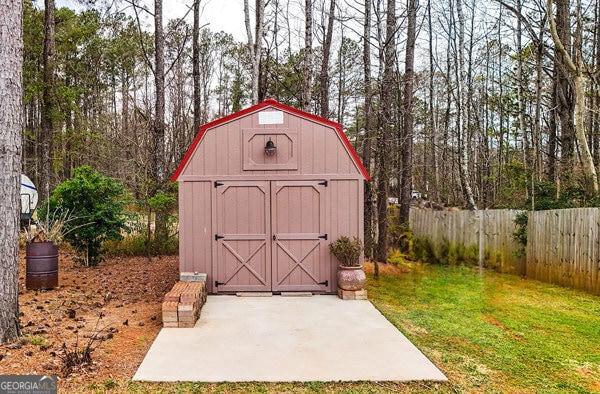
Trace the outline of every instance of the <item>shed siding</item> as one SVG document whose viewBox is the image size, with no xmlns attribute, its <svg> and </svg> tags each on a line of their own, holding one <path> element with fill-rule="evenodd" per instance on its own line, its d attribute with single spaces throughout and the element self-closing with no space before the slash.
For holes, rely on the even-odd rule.
<svg viewBox="0 0 600 394">
<path fill-rule="evenodd" d="M 316 291 L 335 292 L 337 288 L 337 260 L 328 252 L 328 245 L 342 235 L 362 238 L 364 179 L 369 179 L 368 174 L 337 124 L 268 100 L 257 106 L 203 126 L 172 179 L 179 181 L 180 272 L 198 272 L 207 274 L 207 292 L 214 293 L 236 291 L 265 291 L 261 287 L 275 291 Z M 282 124 L 259 124 L 259 113 L 276 111 L 284 115 Z M 263 146 L 270 138 L 278 146 L 277 155 L 266 157 Z M 259 201 L 256 185 L 262 190 L 264 208 Z M 262 118 L 277 121 L 274 113 Z"/>
<path fill-rule="evenodd" d="M 180 248 L 180 272 L 198 272 L 203 273 L 210 272 L 212 257 L 211 253 L 212 229 L 212 205 L 211 201 L 212 191 L 212 186 L 211 182 L 181 182 L 179 186 L 180 226 L 180 245 L 185 246 Z"/>
<path fill-rule="evenodd" d="M 329 188 L 329 210 L 328 214 L 329 232 L 329 244 L 341 236 L 357 237 L 362 239 L 364 226 L 363 220 L 364 216 L 362 201 L 364 186 L 362 178 L 361 180 L 331 180 Z M 328 253 L 332 274 L 333 288 L 337 288 L 337 267 L 338 263 L 334 256 Z"/>
<path fill-rule="evenodd" d="M 198 146 L 181 175 L 202 176 L 216 175 L 221 176 L 256 176 L 272 174 L 283 175 L 290 175 L 343 174 L 361 177 L 359 170 L 346 150 L 335 129 L 292 114 L 284 113 L 284 123 L 280 125 L 258 125 L 258 111 L 207 130 Z M 275 130 L 288 129 L 298 132 L 298 143 L 297 150 L 298 170 L 243 170 L 242 153 L 243 136 L 241 131 L 250 129 Z"/>
</svg>

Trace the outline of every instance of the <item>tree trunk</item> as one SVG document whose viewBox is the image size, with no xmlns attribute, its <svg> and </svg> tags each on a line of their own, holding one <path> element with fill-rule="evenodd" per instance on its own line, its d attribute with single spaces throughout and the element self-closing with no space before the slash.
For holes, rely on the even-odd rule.
<svg viewBox="0 0 600 394">
<path fill-rule="evenodd" d="M 561 37 L 558 27 L 558 19 L 559 10 L 562 5 L 561 0 L 557 1 L 557 22 L 552 15 L 552 0 L 547 0 L 547 10 L 551 34 L 555 45 L 556 57 L 560 56 L 561 64 L 568 72 L 575 95 L 575 106 L 574 110 L 575 116 L 575 135 L 580 151 L 583 170 L 591 192 L 595 195 L 599 193 L 599 187 L 596 169 L 591 154 L 585 132 L 585 94 L 583 80 L 583 61 L 581 53 L 581 48 L 577 44 L 575 51 L 575 61 L 571 56 Z M 580 13 L 582 8 L 578 5 L 577 26 L 578 31 L 577 38 L 578 44 L 582 43 L 580 39 L 582 20 Z M 567 172 L 564 167 L 562 173 Z M 565 142 L 563 139 L 563 151 Z"/>
<path fill-rule="evenodd" d="M 387 204 L 390 174 L 390 168 L 389 147 L 391 139 L 393 122 L 392 110 L 393 100 L 394 71 L 395 49 L 395 29 L 396 25 L 395 4 L 395 0 L 388 0 L 386 15 L 386 30 L 384 54 L 384 67 L 381 93 L 382 123 L 378 138 L 378 151 L 377 153 L 379 157 L 377 175 L 377 183 L 378 239 L 377 248 L 375 252 L 375 259 L 385 263 L 387 256 L 387 243 L 388 225 Z"/>
<path fill-rule="evenodd" d="M 193 6 L 193 28 L 192 59 L 193 97 L 193 118 L 194 116 L 193 131 L 194 134 L 198 132 L 201 121 L 201 102 L 200 67 L 200 53 L 199 34 L 200 26 L 199 22 L 200 10 L 200 0 L 195 0 Z"/>
<path fill-rule="evenodd" d="M 457 0 L 456 4 L 459 27 L 459 45 L 458 49 L 459 53 L 459 61 L 458 65 L 459 71 L 459 95 L 458 99 L 459 103 L 458 116 L 459 129 L 458 134 L 460 138 L 459 143 L 459 161 L 460 159 L 459 171 L 462 187 L 468 209 L 473 211 L 477 209 L 474 199 L 474 195 L 471 187 L 469 166 L 470 162 L 469 157 L 469 152 L 467 144 L 469 130 L 467 126 L 469 122 L 469 118 L 467 109 L 469 102 L 467 91 L 467 74 L 465 68 L 465 45 L 464 41 L 465 31 L 465 26 L 464 15 L 462 7 L 462 0 Z"/>
<path fill-rule="evenodd" d="M 3 224 L 0 229 L 0 344 L 16 341 L 20 334 L 18 299 L 18 241 L 20 202 L 19 192 L 20 188 L 22 123 L 22 93 L 23 46 L 22 33 L 22 0 L 0 0 L 0 57 L 2 64 L 0 71 L 0 127 L 0 193 L 3 197 L 0 203 L 0 215 L 3 219 Z"/>
<path fill-rule="evenodd" d="M 364 103 L 365 107 L 364 112 L 364 135 L 362 157 L 363 163 L 369 172 L 371 169 L 371 156 L 373 132 L 372 127 L 372 96 L 370 39 L 371 33 L 371 1 L 365 1 L 365 19 L 363 27 L 363 62 L 364 84 Z M 373 232 L 373 209 L 374 197 L 373 193 L 372 180 L 365 181 L 364 196 L 364 242 L 365 246 L 364 253 L 366 258 L 373 258 L 373 241 L 374 237 Z M 375 273 L 378 274 L 377 265 L 375 265 Z"/>
<path fill-rule="evenodd" d="M 329 66 L 329 58 L 330 54 L 333 31 L 335 4 L 335 0 L 330 0 L 329 12 L 327 29 L 323 45 L 323 59 L 321 65 L 321 70 L 319 78 L 320 88 L 321 116 L 325 118 L 329 118 L 329 76 L 328 72 Z"/>
<path fill-rule="evenodd" d="M 556 102 L 557 113 L 560 126 L 560 181 L 563 187 L 573 182 L 572 175 L 572 171 L 575 161 L 575 117 L 576 93 L 567 69 L 565 69 L 566 56 L 570 56 L 571 48 L 571 39 L 570 0 L 556 0 L 556 30 L 558 38 L 564 46 L 565 52 L 558 51 L 555 55 L 555 63 L 557 79 Z"/>
<path fill-rule="evenodd" d="M 536 46 L 536 90 L 535 109 L 533 133 L 534 161 L 535 170 L 534 171 L 534 181 L 540 179 L 543 171 L 542 156 L 541 128 L 542 92 L 543 68 L 543 29 L 540 29 L 539 40 Z M 531 210 L 535 210 L 535 188 L 532 184 L 531 199 L 532 201 Z"/>
<path fill-rule="evenodd" d="M 600 114 L 596 111 L 591 111 L 591 135 L 592 143 L 591 145 L 593 157 L 595 163 L 600 163 Z M 594 57 L 593 61 L 596 72 L 600 71 L 600 2 L 596 2 L 594 24 Z M 596 80 L 592 85 L 592 91 L 591 108 L 597 108 L 600 106 L 600 89 Z"/>
<path fill-rule="evenodd" d="M 407 37 L 405 59 L 404 90 L 403 95 L 403 126 L 401 142 L 402 150 L 402 164 L 400 184 L 401 186 L 400 205 L 399 220 L 400 225 L 408 227 L 411 197 L 412 183 L 412 161 L 413 139 L 413 105 L 414 61 L 416 34 L 416 23 L 417 5 L 416 0 L 408 0 L 407 23 Z"/>
<path fill-rule="evenodd" d="M 164 51 L 164 35 L 162 17 L 162 0 L 155 0 L 155 71 L 154 75 L 156 95 L 155 106 L 155 115 L 153 127 L 152 143 L 152 179 L 155 183 L 155 189 L 153 195 L 165 191 L 166 184 L 165 161 L 165 78 Z M 166 212 L 156 212 L 155 229 L 156 244 L 160 247 L 166 242 L 168 235 Z"/>
<path fill-rule="evenodd" d="M 264 99 L 265 90 L 264 81 L 261 85 L 261 76 L 265 73 L 261 72 L 263 67 L 262 62 L 262 48 L 263 42 L 264 20 L 264 11 L 265 5 L 264 0 L 256 0 L 256 8 L 255 45 L 255 50 L 254 52 L 255 56 L 253 60 L 253 69 L 256 74 L 256 80 L 253 79 L 253 84 L 256 83 L 256 98 L 258 102 Z"/>
<path fill-rule="evenodd" d="M 162 11 L 162 0 L 155 0 L 155 75 L 154 73 L 156 95 L 155 106 L 155 115 L 153 129 L 153 135 L 152 170 L 153 180 L 161 187 L 165 177 L 164 159 L 165 149 L 164 134 L 165 136 L 165 75 L 164 52 L 164 37 Z"/>
<path fill-rule="evenodd" d="M 312 52 L 312 0 L 305 0 L 305 37 L 304 60 L 304 73 L 302 95 L 302 109 L 310 113 L 312 96 L 312 63 L 313 59 Z"/>
<path fill-rule="evenodd" d="M 255 13 L 256 21 L 254 39 L 253 36 L 250 21 L 250 13 L 248 0 L 244 0 L 245 27 L 248 40 L 248 45 L 252 66 L 252 104 L 257 104 L 259 100 L 260 60 L 261 60 L 263 28 L 264 18 L 264 0 L 256 0 L 256 6 Z"/>
<path fill-rule="evenodd" d="M 521 19 L 517 17 L 517 29 L 516 33 L 517 37 L 517 71 L 516 75 L 517 81 L 517 92 L 518 110 L 519 128 L 521 133 L 523 162 L 526 170 L 533 168 L 532 156 L 529 148 L 528 131 L 525 119 L 526 114 L 524 92 L 523 71 L 522 34 L 522 24 Z M 522 9 L 521 0 L 516 1 L 517 10 L 521 13 Z"/>
<path fill-rule="evenodd" d="M 433 32 L 431 0 L 428 0 L 427 7 L 429 34 L 428 40 L 429 46 L 429 117 L 429 125 L 431 136 L 431 157 L 434 174 L 434 183 L 433 187 L 434 195 L 434 201 L 439 202 L 440 200 L 439 184 L 440 184 L 439 164 L 437 152 L 437 135 L 436 118 L 434 102 L 434 80 L 435 72 L 434 55 Z"/>
<path fill-rule="evenodd" d="M 43 56 L 43 90 L 41 118 L 42 137 L 41 142 L 41 186 L 41 199 L 49 199 L 52 184 L 53 172 L 52 158 L 54 131 L 54 120 L 56 116 L 55 81 L 55 35 L 54 0 L 45 0 L 45 22 Z"/>
</svg>

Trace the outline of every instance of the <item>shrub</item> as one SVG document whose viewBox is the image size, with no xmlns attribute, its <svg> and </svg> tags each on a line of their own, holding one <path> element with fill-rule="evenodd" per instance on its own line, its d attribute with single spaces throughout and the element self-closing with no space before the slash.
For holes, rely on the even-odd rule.
<svg viewBox="0 0 600 394">
<path fill-rule="evenodd" d="M 438 262 L 434 252 L 434 248 L 432 244 L 427 237 L 414 237 L 412 241 L 412 260 L 425 262 L 430 263 L 436 263 Z"/>
<path fill-rule="evenodd" d="M 433 264 L 447 265 L 451 266 L 462 265 L 470 265 L 474 266 L 478 264 L 479 260 L 479 250 L 476 244 L 470 245 L 466 245 L 458 243 L 451 243 L 448 239 L 444 238 L 441 242 L 434 244 L 425 237 L 415 237 L 412 242 L 413 259 Z"/>
<path fill-rule="evenodd" d="M 389 252 L 389 256 L 386 260 L 387 263 L 390 263 L 396 265 L 403 265 L 405 262 L 406 256 L 398 249 L 393 249 Z"/>
<path fill-rule="evenodd" d="M 177 184 L 173 183 L 169 185 L 171 190 L 165 191 L 159 191 L 145 201 L 148 208 L 148 218 L 151 218 L 153 212 L 155 217 L 155 229 L 153 241 L 150 233 L 147 234 L 147 251 L 157 253 L 168 254 L 172 251 L 173 240 L 171 230 L 175 225 L 177 221 L 177 216 L 173 215 L 173 211 L 177 208 Z"/>
<path fill-rule="evenodd" d="M 341 265 L 348 266 L 360 266 L 360 257 L 363 247 L 361 240 L 354 236 L 352 240 L 346 236 L 342 236 L 329 245 L 330 252 L 337 258 Z"/>
<path fill-rule="evenodd" d="M 515 229 L 513 233 L 513 239 L 518 243 L 520 247 L 516 254 L 517 254 L 517 257 L 521 257 L 525 256 L 526 251 L 527 239 L 528 211 L 520 211 L 515 217 Z"/>
<path fill-rule="evenodd" d="M 122 239 L 122 231 L 127 231 L 125 207 L 126 192 L 122 184 L 95 171 L 90 166 L 83 166 L 75 169 L 74 178 L 64 182 L 55 189 L 49 201 L 49 211 L 61 211 L 68 212 L 76 219 L 65 223 L 65 228 L 70 231 L 65 235 L 65 240 L 78 252 L 78 261 L 87 266 L 96 265 L 102 261 L 102 256 L 105 251 L 102 246 L 104 241 Z M 43 216 L 45 210 L 41 208 L 40 212 Z M 90 225 L 82 225 L 90 222 Z"/>
<path fill-rule="evenodd" d="M 152 243 L 145 232 L 134 234 L 129 234 L 118 240 L 110 240 L 105 242 L 104 245 L 108 250 L 110 255 L 132 256 L 148 256 L 148 249 L 156 250 L 157 249 Z M 161 253 L 167 255 L 174 255 L 178 254 L 179 240 L 178 236 L 172 236 L 165 242 L 161 248 Z"/>
<path fill-rule="evenodd" d="M 486 249 L 484 253 L 485 263 L 485 267 L 492 269 L 499 272 L 504 272 L 505 258 L 501 251 L 491 251 Z"/>
</svg>

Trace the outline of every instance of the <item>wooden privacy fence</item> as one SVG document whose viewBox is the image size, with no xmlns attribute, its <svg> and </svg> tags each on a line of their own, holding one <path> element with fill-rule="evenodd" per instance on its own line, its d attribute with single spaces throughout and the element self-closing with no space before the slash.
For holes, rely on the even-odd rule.
<svg viewBox="0 0 600 394">
<path fill-rule="evenodd" d="M 509 210 L 467 211 L 433 211 L 414 209 L 410 211 L 410 225 L 414 235 L 428 238 L 433 245 L 445 243 L 484 246 L 480 250 L 480 257 L 501 256 L 502 260 L 499 269 L 503 272 L 525 275 L 529 278 L 564 286 L 583 290 L 600 295 L 600 207 L 529 212 L 528 217 L 526 259 L 517 257 L 520 247 L 513 239 L 512 235 L 515 229 L 514 219 L 519 211 Z"/>
<path fill-rule="evenodd" d="M 600 208 L 581 208 L 530 212 L 528 217 L 527 274 L 529 278 L 560 285 L 584 290 L 594 294 L 600 294 L 599 272 L 600 268 Z"/>
<path fill-rule="evenodd" d="M 428 238 L 433 245 L 439 245 L 446 241 L 451 245 L 476 246 L 479 255 L 478 260 L 487 266 L 506 272 L 518 274 L 525 274 L 525 257 L 519 257 L 520 246 L 514 241 L 513 236 L 515 229 L 515 218 L 519 211 L 513 210 L 454 211 L 434 211 L 418 209 L 410 209 L 410 227 L 414 236 Z"/>
</svg>

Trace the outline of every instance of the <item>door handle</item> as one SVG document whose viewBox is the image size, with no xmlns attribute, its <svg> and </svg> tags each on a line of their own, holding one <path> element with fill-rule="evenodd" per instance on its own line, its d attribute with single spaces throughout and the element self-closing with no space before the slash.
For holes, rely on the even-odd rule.
<svg viewBox="0 0 600 394">
<path fill-rule="evenodd" d="M 276 235 L 273 235 L 272 238 L 273 241 L 276 241 Z"/>
</svg>

